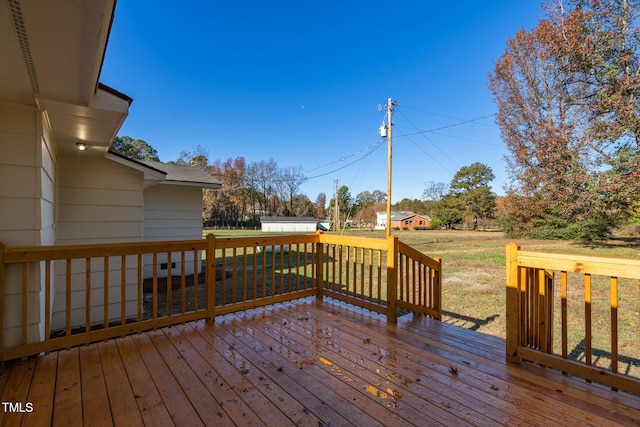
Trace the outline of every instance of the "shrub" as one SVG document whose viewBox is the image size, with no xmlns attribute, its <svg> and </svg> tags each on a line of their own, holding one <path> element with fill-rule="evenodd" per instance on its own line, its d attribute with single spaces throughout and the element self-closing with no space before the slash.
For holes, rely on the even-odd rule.
<svg viewBox="0 0 640 427">
<path fill-rule="evenodd" d="M 551 217 L 539 222 L 536 226 L 527 233 L 527 237 L 536 239 L 559 240 L 577 240 L 584 241 L 601 240 L 609 238 L 614 224 L 610 218 L 593 216 L 581 221 L 570 222 L 561 218 Z"/>
<path fill-rule="evenodd" d="M 430 223 L 430 227 L 428 227 L 432 230 L 437 230 L 441 229 L 444 225 L 443 221 L 438 218 L 433 218 Z"/>
</svg>

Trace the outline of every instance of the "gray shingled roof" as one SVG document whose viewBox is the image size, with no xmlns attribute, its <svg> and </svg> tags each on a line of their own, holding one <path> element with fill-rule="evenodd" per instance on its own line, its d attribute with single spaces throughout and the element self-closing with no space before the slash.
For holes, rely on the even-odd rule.
<svg viewBox="0 0 640 427">
<path fill-rule="evenodd" d="M 208 188 L 218 188 L 222 185 L 219 179 L 210 175 L 198 167 L 194 167 L 187 165 L 157 162 L 140 161 L 141 164 L 167 174 L 165 180 L 168 182 L 185 183 L 198 184 Z"/>
</svg>

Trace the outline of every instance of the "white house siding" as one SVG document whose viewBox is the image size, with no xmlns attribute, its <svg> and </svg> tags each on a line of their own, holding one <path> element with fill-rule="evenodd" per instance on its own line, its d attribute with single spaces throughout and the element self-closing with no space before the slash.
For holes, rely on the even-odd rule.
<svg viewBox="0 0 640 427">
<path fill-rule="evenodd" d="M 143 173 L 103 158 L 75 156 L 60 156 L 58 169 L 57 204 L 57 222 L 56 243 L 60 245 L 69 244 L 86 244 L 143 241 Z M 72 325 L 84 325 L 86 313 L 85 308 L 86 295 L 85 260 L 75 260 L 72 265 Z M 104 260 L 92 260 L 91 272 L 90 317 L 92 323 L 103 321 L 104 285 Z M 64 328 L 66 262 L 56 262 L 55 294 L 53 303 L 51 329 Z M 109 257 L 109 319 L 120 319 L 120 257 Z M 135 259 L 127 260 L 127 315 L 135 315 L 137 301 L 136 286 L 137 276 Z"/>
<path fill-rule="evenodd" d="M 181 240 L 197 240 L 202 239 L 202 188 L 167 184 L 159 184 L 144 189 L 144 241 Z M 168 269 L 166 265 L 168 259 L 166 254 L 158 254 L 159 269 L 157 273 L 159 277 L 166 277 Z M 153 277 L 153 262 L 151 256 L 144 256 L 144 273 L 144 277 Z M 172 274 L 180 274 L 181 268 L 180 253 L 172 254 Z M 185 274 L 194 274 L 193 253 L 187 253 L 185 260 Z M 197 263 L 199 273 L 201 265 Z M 197 259 L 201 259 L 199 254 Z"/>
<path fill-rule="evenodd" d="M 386 224 L 387 216 L 386 212 L 377 212 L 376 215 L 377 216 L 375 229 L 378 230 L 382 230 L 386 229 Z"/>
<path fill-rule="evenodd" d="M 8 247 L 35 246 L 54 243 L 54 192 L 56 168 L 53 141 L 46 127 L 45 115 L 33 107 L 14 104 L 0 103 L 0 240 Z M 7 270 L 6 308 L 5 319 L 5 337 L 7 345 L 13 345 L 19 343 L 21 335 L 20 325 L 22 316 L 21 309 L 21 290 L 22 274 L 20 266 L 10 266 Z M 30 285 L 28 298 L 31 310 L 28 314 L 29 336 L 36 340 L 43 334 L 42 321 L 44 310 L 44 296 L 40 265 L 29 266 Z"/>
</svg>

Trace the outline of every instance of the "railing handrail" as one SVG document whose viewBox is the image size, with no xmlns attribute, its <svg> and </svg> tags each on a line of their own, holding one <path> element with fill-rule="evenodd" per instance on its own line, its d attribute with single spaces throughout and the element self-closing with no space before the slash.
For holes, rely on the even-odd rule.
<svg viewBox="0 0 640 427">
<path fill-rule="evenodd" d="M 573 255 L 558 253 L 540 252 L 526 251 L 518 250 L 518 266 L 588 274 L 617 277 L 621 278 L 640 279 L 640 260 L 581 255 Z"/>
<path fill-rule="evenodd" d="M 386 250 L 389 248 L 387 239 L 372 238 L 368 237 L 348 236 L 344 236 L 325 234 L 319 234 L 319 242 L 325 244 L 334 244 L 348 246 L 355 246 L 378 250 Z"/>
<path fill-rule="evenodd" d="M 179 252 L 183 250 L 206 250 L 206 240 L 186 240 L 151 242 L 134 242 L 68 245 L 54 245 L 30 247 L 4 248 L 4 263 L 9 264 L 27 262 L 52 261 L 72 258 L 76 259 L 118 256 L 167 252 Z"/>
<path fill-rule="evenodd" d="M 436 269 L 441 268 L 441 264 L 438 259 L 432 258 L 424 254 L 412 247 L 402 242 L 399 242 L 399 251 L 404 254 L 426 265 L 431 268 Z"/>
</svg>

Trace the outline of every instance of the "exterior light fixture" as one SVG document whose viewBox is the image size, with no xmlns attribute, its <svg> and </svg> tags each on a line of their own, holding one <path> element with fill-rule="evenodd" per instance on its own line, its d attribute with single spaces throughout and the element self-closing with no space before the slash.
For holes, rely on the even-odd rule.
<svg viewBox="0 0 640 427">
<path fill-rule="evenodd" d="M 86 143 L 80 142 L 76 142 L 76 146 L 79 151 L 85 151 L 87 150 L 87 146 Z"/>
</svg>

